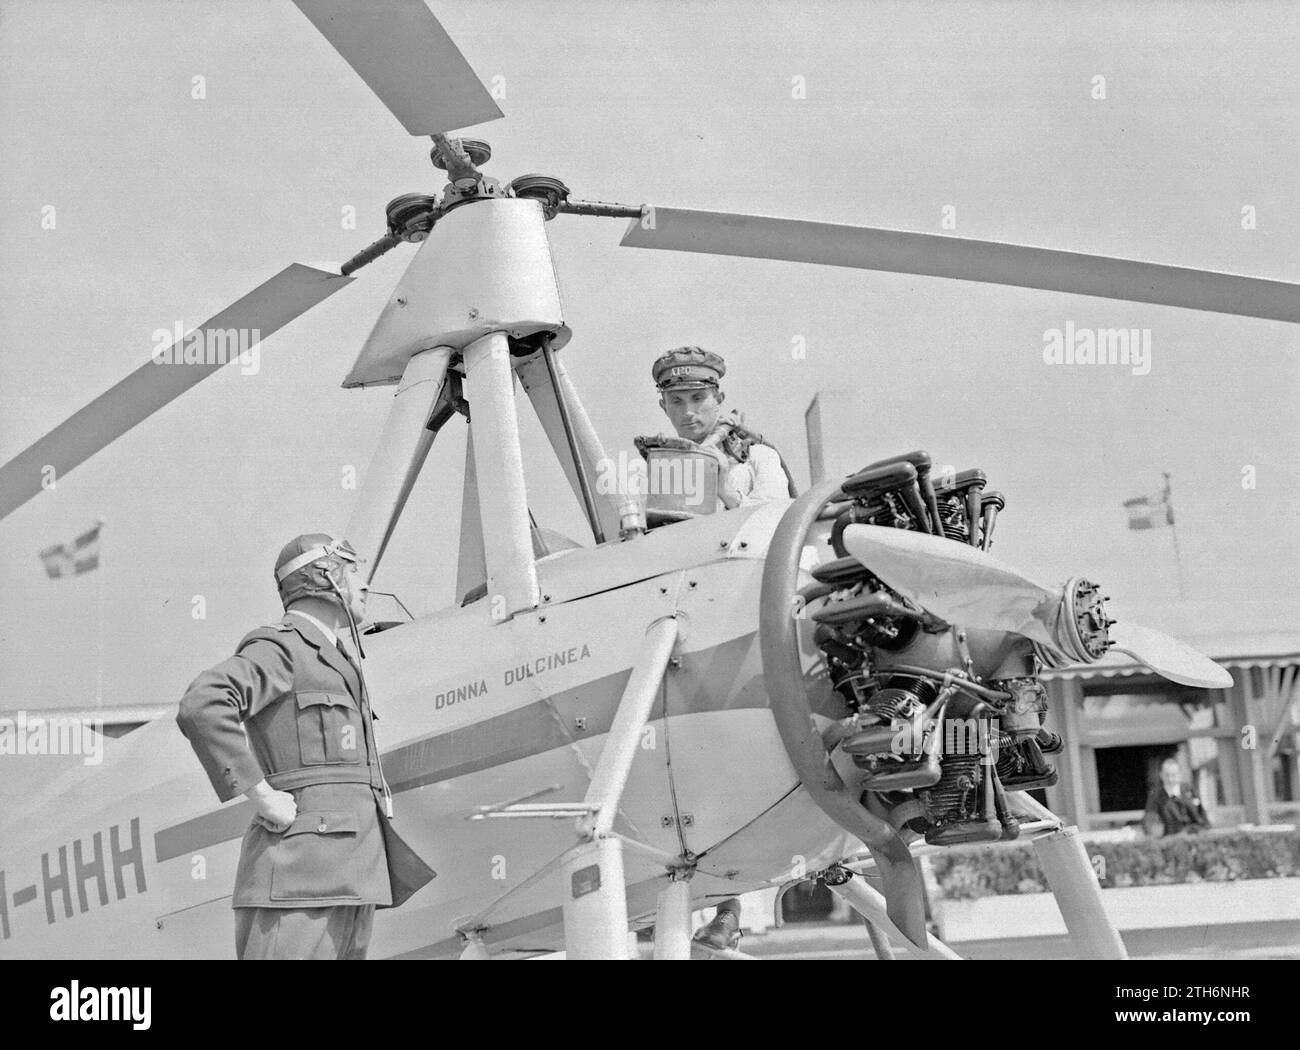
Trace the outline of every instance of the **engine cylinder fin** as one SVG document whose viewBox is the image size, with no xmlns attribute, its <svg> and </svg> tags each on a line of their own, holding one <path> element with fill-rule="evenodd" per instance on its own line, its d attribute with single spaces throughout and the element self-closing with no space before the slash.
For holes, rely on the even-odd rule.
<svg viewBox="0 0 1300 1050">
<path fill-rule="evenodd" d="M 849 556 L 835 559 L 815 566 L 812 570 L 812 577 L 820 583 L 846 586 L 859 581 L 870 575 L 869 570 L 853 557 Z"/>
</svg>

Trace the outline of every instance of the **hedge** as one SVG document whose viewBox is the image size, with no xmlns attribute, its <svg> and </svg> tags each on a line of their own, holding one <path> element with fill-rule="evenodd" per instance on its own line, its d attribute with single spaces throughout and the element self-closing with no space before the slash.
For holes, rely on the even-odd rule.
<svg viewBox="0 0 1300 1050">
<path fill-rule="evenodd" d="M 1300 876 L 1300 830 L 1284 832 L 1226 831 L 1125 842 L 1085 842 L 1085 846 L 1103 888 L 1113 888 Z M 930 858 L 942 895 L 950 899 L 973 899 L 986 896 L 1049 892 L 1047 881 L 1039 868 L 1030 842 L 1019 842 L 974 849 L 958 847 Z"/>
</svg>

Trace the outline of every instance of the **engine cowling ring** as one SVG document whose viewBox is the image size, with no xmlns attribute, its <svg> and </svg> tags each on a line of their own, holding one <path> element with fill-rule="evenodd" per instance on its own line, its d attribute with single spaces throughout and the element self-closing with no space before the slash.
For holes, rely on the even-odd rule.
<svg viewBox="0 0 1300 1050">
<path fill-rule="evenodd" d="M 928 947 L 922 878 L 909 848 L 890 823 L 864 807 L 839 774 L 815 724 L 798 648 L 798 621 L 793 615 L 802 550 L 821 511 L 840 491 L 840 481 L 834 479 L 815 486 L 789 506 L 771 537 L 765 562 L 760 603 L 760 644 L 765 680 L 773 715 L 785 749 L 803 785 L 818 805 L 835 823 L 863 841 L 875 860 L 880 873 L 890 918 L 902 934 L 922 950 Z"/>
</svg>

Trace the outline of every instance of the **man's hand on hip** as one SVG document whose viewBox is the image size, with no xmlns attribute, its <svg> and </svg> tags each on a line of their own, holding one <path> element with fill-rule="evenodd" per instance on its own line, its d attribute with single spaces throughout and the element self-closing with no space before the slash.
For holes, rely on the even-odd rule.
<svg viewBox="0 0 1300 1050">
<path fill-rule="evenodd" d="M 257 810 L 254 820 L 275 833 L 284 832 L 293 822 L 297 814 L 297 805 L 292 793 L 274 790 L 264 778 L 245 794 L 256 803 Z"/>
</svg>

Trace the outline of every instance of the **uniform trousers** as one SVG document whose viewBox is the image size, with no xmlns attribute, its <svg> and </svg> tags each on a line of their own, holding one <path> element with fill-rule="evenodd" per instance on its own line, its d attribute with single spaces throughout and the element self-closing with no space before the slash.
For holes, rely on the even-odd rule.
<svg viewBox="0 0 1300 1050">
<path fill-rule="evenodd" d="M 248 907 L 234 908 L 236 953 L 239 959 L 366 959 L 376 905 L 370 904 L 299 909 Z"/>
</svg>

